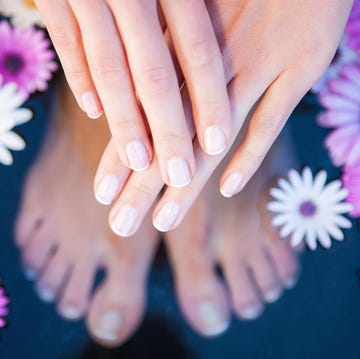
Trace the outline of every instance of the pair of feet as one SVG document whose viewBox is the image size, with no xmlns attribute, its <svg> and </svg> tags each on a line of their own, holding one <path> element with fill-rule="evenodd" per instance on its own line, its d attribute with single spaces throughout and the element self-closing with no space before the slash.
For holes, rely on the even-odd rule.
<svg viewBox="0 0 360 359">
<path fill-rule="evenodd" d="M 93 196 L 92 181 L 98 162 L 109 137 L 105 121 L 94 122 L 86 120 L 73 101 L 70 92 L 63 87 L 56 107 L 43 149 L 26 182 L 21 209 L 16 226 L 16 242 L 22 252 L 22 262 L 28 277 L 33 279 L 38 295 L 46 302 L 56 301 L 59 314 L 67 319 L 76 320 L 85 316 L 89 332 L 98 343 L 110 346 L 118 345 L 127 340 L 140 324 L 145 308 L 147 274 L 159 242 L 159 233 L 153 228 L 150 217 L 146 219 L 140 230 L 131 238 L 119 238 L 112 233 L 108 225 L 108 209 L 97 203 Z M 178 300 L 184 315 L 191 326 L 200 334 L 210 336 L 220 334 L 228 327 L 232 310 L 240 319 L 254 319 L 263 311 L 265 303 L 278 300 L 284 289 L 294 287 L 298 273 L 298 262 L 296 253 L 283 241 L 271 227 L 265 207 L 269 182 L 284 169 L 288 168 L 285 159 L 280 157 L 283 152 L 280 147 L 273 154 L 271 166 L 265 165 L 243 192 L 237 198 L 225 199 L 218 192 L 218 176 L 214 175 L 180 227 L 166 234 L 164 239 L 174 273 Z M 106 270 L 106 277 L 100 286 L 93 292 L 94 277 L 100 268 Z M 223 271 L 223 279 L 219 278 L 216 271 L 217 265 Z"/>
</svg>

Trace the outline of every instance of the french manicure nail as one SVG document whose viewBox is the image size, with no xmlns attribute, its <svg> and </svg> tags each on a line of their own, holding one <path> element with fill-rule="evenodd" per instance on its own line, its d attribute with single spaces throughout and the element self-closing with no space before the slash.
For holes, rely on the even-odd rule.
<svg viewBox="0 0 360 359">
<path fill-rule="evenodd" d="M 285 282 L 284 284 L 286 288 L 287 289 L 291 289 L 295 287 L 297 280 L 297 278 L 295 277 L 291 277 L 293 278 L 288 278 Z"/>
<path fill-rule="evenodd" d="M 228 320 L 225 317 L 222 311 L 216 303 L 210 302 L 204 302 L 199 305 L 198 310 L 198 317 L 202 327 L 204 335 L 213 336 L 218 335 L 224 332 L 228 328 L 229 324 Z"/>
<path fill-rule="evenodd" d="M 189 184 L 191 180 L 191 177 L 190 170 L 184 158 L 180 157 L 174 157 L 169 160 L 167 165 L 168 175 L 170 186 L 180 188 L 185 186 Z"/>
<path fill-rule="evenodd" d="M 96 119 L 100 117 L 102 113 L 102 112 L 99 107 L 97 99 L 95 94 L 91 92 L 85 92 L 81 97 L 83 106 L 88 117 L 92 119 Z"/>
<path fill-rule="evenodd" d="M 131 235 L 134 229 L 138 217 L 138 213 L 134 207 L 127 205 L 123 205 L 119 210 L 117 214 L 111 223 L 111 227 L 114 233 L 120 236 L 126 237 Z"/>
<path fill-rule="evenodd" d="M 243 179 L 243 177 L 240 173 L 236 172 L 233 172 L 227 177 L 223 185 L 220 190 L 221 194 L 225 197 L 230 198 L 240 190 Z"/>
<path fill-rule="evenodd" d="M 241 316 L 243 319 L 250 320 L 257 318 L 260 314 L 262 310 L 262 308 L 258 305 L 249 305 L 242 311 Z"/>
<path fill-rule="evenodd" d="M 46 287 L 38 287 L 37 290 L 38 295 L 44 302 L 49 303 L 55 300 L 55 295 L 54 291 Z"/>
<path fill-rule="evenodd" d="M 101 180 L 95 191 L 95 196 L 98 202 L 104 205 L 110 205 L 119 191 L 120 184 L 117 178 L 113 175 L 105 175 Z"/>
<path fill-rule="evenodd" d="M 81 315 L 80 311 L 74 306 L 72 305 L 67 305 L 62 308 L 61 309 L 61 314 L 67 319 L 72 320 L 79 319 Z"/>
<path fill-rule="evenodd" d="M 176 221 L 180 213 L 180 209 L 177 203 L 173 202 L 165 202 L 155 216 L 153 223 L 156 229 L 157 229 L 162 232 L 166 232 L 166 231 L 170 230 Z"/>
<path fill-rule="evenodd" d="M 132 141 L 127 144 L 126 148 L 126 152 L 127 156 L 131 169 L 135 170 L 136 171 L 140 171 L 144 170 L 149 166 L 150 162 L 149 155 L 143 143 L 139 141 Z"/>
<path fill-rule="evenodd" d="M 280 298 L 282 292 L 280 289 L 276 288 L 269 290 L 263 294 L 265 301 L 269 303 L 272 303 L 276 301 Z"/>
<path fill-rule="evenodd" d="M 221 153 L 225 150 L 226 146 L 226 138 L 223 131 L 222 131 L 220 127 L 216 126 L 209 126 L 205 131 L 204 135 L 204 139 L 206 152 L 210 155 L 216 155 Z"/>
<path fill-rule="evenodd" d="M 35 270 L 29 268 L 25 268 L 24 270 L 24 274 L 26 278 L 27 279 L 31 281 L 33 281 L 37 278 L 37 274 Z"/>
<path fill-rule="evenodd" d="M 118 339 L 121 328 L 123 323 L 123 319 L 121 313 L 111 310 L 104 313 L 100 318 L 98 322 L 98 327 L 94 331 L 95 335 L 100 338 L 104 340 L 111 341 L 115 341 Z"/>
</svg>

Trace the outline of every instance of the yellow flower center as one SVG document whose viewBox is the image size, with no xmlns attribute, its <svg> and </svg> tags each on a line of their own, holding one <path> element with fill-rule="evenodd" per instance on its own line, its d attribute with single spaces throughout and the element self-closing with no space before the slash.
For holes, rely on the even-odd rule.
<svg viewBox="0 0 360 359">
<path fill-rule="evenodd" d="M 27 6 L 31 8 L 36 8 L 36 5 L 33 0 L 22 0 L 26 7 Z"/>
</svg>

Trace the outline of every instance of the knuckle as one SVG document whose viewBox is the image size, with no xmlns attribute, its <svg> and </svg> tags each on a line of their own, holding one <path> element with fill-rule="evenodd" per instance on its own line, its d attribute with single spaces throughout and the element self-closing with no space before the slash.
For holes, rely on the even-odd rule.
<svg viewBox="0 0 360 359">
<path fill-rule="evenodd" d="M 145 88 L 151 92 L 155 94 L 163 94 L 167 93 L 170 89 L 173 80 L 170 69 L 165 66 L 159 66 L 157 67 L 152 67 L 143 69 L 140 73 L 137 79 L 138 83 Z"/>
<path fill-rule="evenodd" d="M 79 43 L 79 37 L 77 34 L 67 31 L 64 27 L 63 29 L 59 28 L 51 28 L 49 30 L 54 46 L 59 52 L 66 51 L 78 51 L 79 47 L 78 45 Z"/>
<path fill-rule="evenodd" d="M 100 50 L 97 54 L 89 59 L 89 64 L 92 71 L 94 75 L 101 78 L 105 76 L 111 76 L 120 74 L 123 70 L 123 66 L 122 62 L 120 58 L 114 54 L 109 53 L 109 51 L 100 52 Z"/>
<path fill-rule="evenodd" d="M 282 116 L 276 115 L 266 112 L 262 112 L 257 115 L 256 121 L 251 125 L 251 129 L 253 133 L 255 133 L 258 137 L 265 138 L 276 135 L 280 130 L 282 126 L 283 120 Z"/>
<path fill-rule="evenodd" d="M 202 39 L 197 39 L 192 42 L 189 47 L 189 53 L 191 57 L 191 62 L 197 67 L 201 68 L 210 66 L 213 62 L 215 58 L 215 49 L 210 39 L 204 38 L 200 38 Z"/>
</svg>

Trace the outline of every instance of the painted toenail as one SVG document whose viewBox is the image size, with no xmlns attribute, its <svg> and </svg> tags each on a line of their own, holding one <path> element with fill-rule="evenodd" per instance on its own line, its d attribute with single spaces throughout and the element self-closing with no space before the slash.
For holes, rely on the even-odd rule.
<svg viewBox="0 0 360 359">
<path fill-rule="evenodd" d="M 219 126 L 209 126 L 206 130 L 204 135 L 204 139 L 205 147 L 207 154 L 212 155 L 216 155 L 221 153 L 225 150 L 226 146 L 226 138 L 224 133 Z"/>
<path fill-rule="evenodd" d="M 126 152 L 128 161 L 131 168 L 132 169 L 136 171 L 140 171 L 144 170 L 149 166 L 150 162 L 149 154 L 148 153 L 143 143 L 139 141 L 132 141 L 126 145 Z"/>
<path fill-rule="evenodd" d="M 24 270 L 24 274 L 26 278 L 27 279 L 31 281 L 33 281 L 37 278 L 37 274 L 35 270 L 29 268 L 25 268 Z"/>
<path fill-rule="evenodd" d="M 39 287 L 41 286 L 37 287 L 37 292 L 39 297 L 45 302 L 49 303 L 54 301 L 55 297 L 55 292 L 50 289 L 46 287 Z"/>
<path fill-rule="evenodd" d="M 99 320 L 98 325 L 94 333 L 98 338 L 109 341 L 116 341 L 119 336 L 119 332 L 121 329 L 123 323 L 123 319 L 121 313 L 114 311 L 106 311 Z"/>
<path fill-rule="evenodd" d="M 205 302 L 200 304 L 198 308 L 198 317 L 204 334 L 209 336 L 213 336 L 218 335 L 224 332 L 228 328 L 229 324 L 228 320 L 225 318 L 223 313 L 221 309 L 216 303 L 210 302 Z"/>
<path fill-rule="evenodd" d="M 272 303 L 278 300 L 280 297 L 282 293 L 282 292 L 280 289 L 276 288 L 274 289 L 269 290 L 263 294 L 265 301 L 269 303 Z"/>
<path fill-rule="evenodd" d="M 138 217 L 138 213 L 134 207 L 127 205 L 123 205 L 119 210 L 111 224 L 112 231 L 119 236 L 123 236 L 125 237 L 129 236 L 133 233 Z"/>
<path fill-rule="evenodd" d="M 241 315 L 242 318 L 247 320 L 251 320 L 257 318 L 260 314 L 262 311 L 262 307 L 261 307 L 258 305 L 251 305 L 242 310 Z"/>
<path fill-rule="evenodd" d="M 160 209 L 157 213 L 153 221 L 153 226 L 154 224 L 155 228 L 162 232 L 165 232 L 171 229 L 176 221 L 180 213 L 180 209 L 177 203 L 175 202 L 167 202 L 162 205 Z"/>
<path fill-rule="evenodd" d="M 64 305 L 60 310 L 61 313 L 64 318 L 71 320 L 75 320 L 80 318 L 81 316 L 79 309 L 72 305 Z"/>
<path fill-rule="evenodd" d="M 95 196 L 98 202 L 104 205 L 110 205 L 119 191 L 120 187 L 120 184 L 117 178 L 113 175 L 106 175 L 100 182 L 96 189 Z"/>
<path fill-rule="evenodd" d="M 291 278 L 288 278 L 284 283 L 284 284 L 286 288 L 287 289 L 291 289 L 295 287 L 297 280 L 297 278 L 295 277 Z"/>
<path fill-rule="evenodd" d="M 234 172 L 227 176 L 227 177 L 220 189 L 221 194 L 225 197 L 229 198 L 236 194 L 236 193 L 240 191 L 243 180 L 243 176 L 239 173 L 238 172 Z"/>
<path fill-rule="evenodd" d="M 190 183 L 191 181 L 191 175 L 190 170 L 187 163 L 184 158 L 180 157 L 174 157 L 169 160 L 167 165 L 168 177 L 170 186 L 178 188 L 184 187 Z"/>
</svg>

